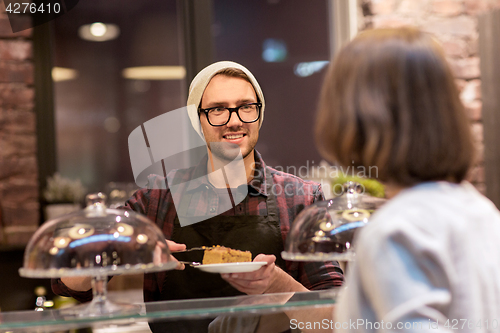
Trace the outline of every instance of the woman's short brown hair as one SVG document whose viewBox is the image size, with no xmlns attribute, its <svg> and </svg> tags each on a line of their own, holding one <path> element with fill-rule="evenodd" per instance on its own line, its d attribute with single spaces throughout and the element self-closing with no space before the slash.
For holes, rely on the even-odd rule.
<svg viewBox="0 0 500 333">
<path fill-rule="evenodd" d="M 316 142 L 323 156 L 344 166 L 352 166 L 366 170 L 377 169 L 379 179 L 406 186 L 426 181 L 447 180 L 457 182 L 463 181 L 474 156 L 469 124 L 464 112 L 453 76 L 439 45 L 433 37 L 414 28 L 394 29 L 376 29 L 363 32 L 341 50 L 327 73 L 322 90 L 316 126 Z"/>
</svg>

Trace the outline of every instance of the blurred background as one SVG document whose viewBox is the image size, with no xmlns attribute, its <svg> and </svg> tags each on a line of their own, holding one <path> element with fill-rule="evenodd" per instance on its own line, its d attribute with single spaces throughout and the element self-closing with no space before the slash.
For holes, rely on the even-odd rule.
<svg viewBox="0 0 500 333">
<path fill-rule="evenodd" d="M 194 50 L 194 56 L 207 63 L 223 60 L 231 60 L 242 64 L 252 71 L 262 86 L 266 100 L 266 116 L 257 147 L 269 165 L 296 166 L 305 165 L 307 160 L 319 162 L 320 157 L 313 147 L 312 129 L 317 97 L 324 70 L 296 72 L 300 63 L 327 63 L 330 57 L 328 1 L 324 0 L 310 2 L 298 0 L 278 1 L 242 1 L 216 0 L 211 3 L 210 16 L 194 18 L 201 29 L 210 33 L 200 42 L 185 40 L 186 28 L 183 21 L 186 8 L 182 2 L 159 0 L 138 1 L 126 0 L 114 1 L 84 0 L 76 8 L 53 22 L 54 46 L 53 61 L 56 74 L 65 71 L 74 74 L 54 83 L 57 168 L 60 173 L 72 178 L 79 178 L 91 191 L 102 190 L 109 181 L 122 182 L 134 181 L 128 154 L 127 138 L 131 131 L 146 121 L 166 112 L 185 106 L 187 88 L 191 78 L 187 72 L 186 46 Z M 107 41 L 84 40 L 78 34 L 83 25 L 101 22 L 115 25 L 120 34 Z M 158 66 L 156 74 L 164 74 L 152 80 L 145 71 L 150 66 Z M 137 76 L 127 77 L 124 71 L 136 69 Z M 199 68 L 189 68 L 189 73 L 196 73 Z"/>
</svg>

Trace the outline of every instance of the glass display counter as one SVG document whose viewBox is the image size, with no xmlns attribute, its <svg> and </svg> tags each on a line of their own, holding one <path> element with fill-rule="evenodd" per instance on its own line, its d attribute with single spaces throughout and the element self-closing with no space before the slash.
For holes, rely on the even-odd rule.
<svg viewBox="0 0 500 333">
<path fill-rule="evenodd" d="M 114 327 L 117 333 L 121 327 L 141 322 L 156 322 L 205 319 L 216 318 L 226 322 L 219 327 L 228 327 L 227 322 L 233 320 L 237 326 L 238 319 L 273 315 L 277 318 L 286 313 L 287 317 L 281 316 L 282 326 L 291 327 L 305 327 L 305 322 L 320 323 L 326 327 L 331 320 L 333 306 L 337 297 L 338 289 L 330 290 L 305 292 L 297 293 L 282 293 L 258 295 L 253 296 L 249 295 L 231 297 L 143 303 L 138 304 L 136 313 L 117 313 L 105 315 L 86 316 L 80 316 L 73 311 L 66 311 L 69 309 L 55 310 L 10 312 L 0 313 L 0 332 L 53 332 L 81 328 L 88 328 L 97 329 L 109 327 Z"/>
<path fill-rule="evenodd" d="M 21 276 L 33 278 L 52 278 L 88 276 L 92 277 L 93 298 L 92 302 L 70 308 L 55 310 L 11 312 L 0 313 L 0 332 L 56 332 L 84 328 L 100 333 L 108 327 L 110 332 L 131 332 L 135 330 L 125 330 L 140 322 L 145 324 L 147 333 L 150 326 L 154 332 L 207 332 L 249 333 L 257 331 L 269 333 L 286 331 L 295 326 L 300 329 L 313 323 L 314 328 L 333 328 L 332 311 L 337 295 L 337 289 L 296 293 L 280 293 L 260 295 L 141 303 L 131 304 L 130 300 L 125 304 L 111 302 L 107 292 L 107 283 L 110 276 L 162 271 L 173 269 L 177 266 L 177 261 L 173 260 L 162 231 L 147 218 L 134 212 L 106 208 L 104 195 L 98 193 L 87 196 L 87 206 L 84 210 L 46 222 L 35 233 L 26 247 L 23 266 L 19 271 Z M 214 273 L 235 273 L 246 264 L 260 264 L 255 262 L 225 263 L 225 271 L 210 271 Z M 205 266 L 212 268 L 218 265 L 198 265 L 200 269 Z"/>
</svg>

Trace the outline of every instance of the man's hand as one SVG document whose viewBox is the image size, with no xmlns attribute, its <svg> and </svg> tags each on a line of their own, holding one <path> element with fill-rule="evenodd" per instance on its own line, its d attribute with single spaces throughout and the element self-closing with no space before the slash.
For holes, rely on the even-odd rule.
<svg viewBox="0 0 500 333">
<path fill-rule="evenodd" d="M 179 251 L 182 251 L 186 249 L 186 245 L 184 244 L 180 244 L 170 240 L 166 240 L 166 242 L 171 253 Z M 183 270 L 185 267 L 185 265 L 179 262 L 176 268 L 178 270 Z M 170 260 L 175 261 L 177 261 L 177 259 L 171 255 L 170 256 Z"/>
<path fill-rule="evenodd" d="M 254 262 L 264 262 L 268 263 L 255 272 L 241 273 L 221 274 L 221 277 L 238 290 L 249 295 L 269 293 L 296 291 L 307 291 L 307 289 L 280 268 L 275 265 L 276 256 L 272 255 L 268 255 L 260 254 L 255 257 Z"/>
<path fill-rule="evenodd" d="M 268 263 L 256 271 L 244 273 L 239 273 L 221 274 L 221 277 L 229 283 L 236 289 L 242 292 L 250 295 L 257 294 L 263 294 L 269 287 L 274 279 L 276 274 L 275 270 L 276 268 L 275 263 L 276 257 L 273 255 L 268 255 L 260 254 L 255 257 L 254 262 L 265 262 Z"/>
</svg>

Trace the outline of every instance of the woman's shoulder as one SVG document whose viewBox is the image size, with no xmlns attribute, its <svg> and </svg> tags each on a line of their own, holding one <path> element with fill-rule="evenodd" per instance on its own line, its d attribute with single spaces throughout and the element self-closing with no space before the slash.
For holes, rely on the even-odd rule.
<svg viewBox="0 0 500 333">
<path fill-rule="evenodd" d="M 478 231 L 485 229 L 479 227 L 477 231 L 473 228 L 494 224 L 500 227 L 500 212 L 487 198 L 482 195 L 471 185 L 467 183 L 457 184 L 442 182 L 434 182 L 422 184 L 405 190 L 390 200 L 375 213 L 362 233 L 360 242 L 376 246 L 373 240 L 384 241 L 397 241 L 404 245 L 404 242 L 420 242 L 420 241 L 441 243 L 445 246 L 459 235 Z"/>
</svg>

